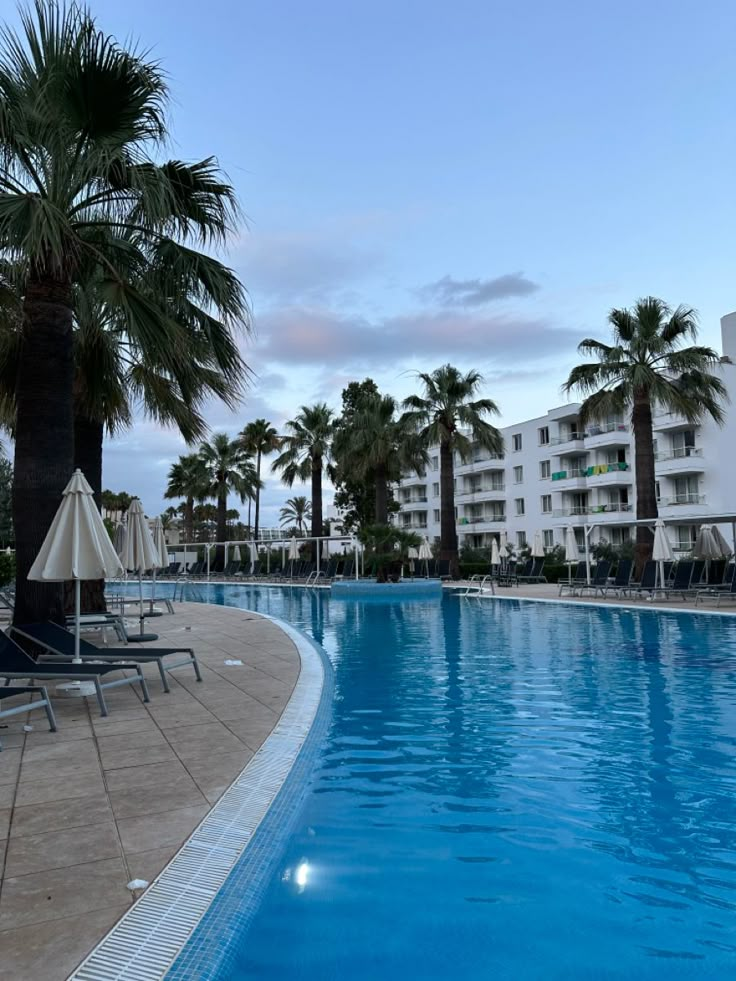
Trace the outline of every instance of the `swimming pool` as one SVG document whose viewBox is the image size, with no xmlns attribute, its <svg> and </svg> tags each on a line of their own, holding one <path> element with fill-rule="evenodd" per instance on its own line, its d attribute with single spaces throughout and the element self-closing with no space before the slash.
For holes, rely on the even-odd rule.
<svg viewBox="0 0 736 981">
<path fill-rule="evenodd" d="M 203 586 L 202 598 L 281 616 L 321 643 L 333 663 L 335 695 L 328 733 L 317 755 L 294 827 L 248 929 L 235 938 L 234 959 L 222 979 L 343 979 L 513 979 L 517 980 L 727 978 L 736 969 L 736 624 L 729 618 L 532 602 L 464 600 L 446 595 L 440 603 L 340 602 L 314 591 Z"/>
</svg>

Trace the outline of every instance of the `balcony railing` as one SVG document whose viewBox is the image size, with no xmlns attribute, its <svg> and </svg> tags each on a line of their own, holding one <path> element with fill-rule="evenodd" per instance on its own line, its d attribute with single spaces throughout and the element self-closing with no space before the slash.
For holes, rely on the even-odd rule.
<svg viewBox="0 0 736 981">
<path fill-rule="evenodd" d="M 426 495 L 424 496 L 418 496 L 407 498 L 403 498 L 400 500 L 400 504 L 403 505 L 421 503 L 427 503 L 428 499 Z"/>
<path fill-rule="evenodd" d="M 623 423 L 606 423 L 608 424 L 591 425 L 585 433 L 585 437 L 594 437 L 614 432 L 629 432 L 628 427 Z"/>
<path fill-rule="evenodd" d="M 692 447 L 688 446 L 675 448 L 671 453 L 664 454 L 656 453 L 655 458 L 656 462 L 661 462 L 673 460 L 684 459 L 691 457 L 702 457 L 703 452 L 701 447 Z"/>
<path fill-rule="evenodd" d="M 558 471 L 551 474 L 552 481 L 556 481 L 568 479 L 584 477 L 586 473 L 585 469 L 573 468 L 573 469 Z"/>
<path fill-rule="evenodd" d="M 576 506 L 568 508 L 556 509 L 552 512 L 554 517 L 564 517 L 586 515 L 592 515 L 606 513 L 613 513 L 632 512 L 632 504 L 616 503 L 618 504 L 611 504 L 580 506 Z"/>
<path fill-rule="evenodd" d="M 487 522 L 504 522 L 506 518 L 505 514 L 490 513 L 485 515 L 477 516 L 467 516 L 459 518 L 457 522 L 458 525 L 477 524 Z"/>
<path fill-rule="evenodd" d="M 564 434 L 557 436 L 551 438 L 549 445 L 562 445 L 562 444 L 574 441 L 582 441 L 584 438 L 584 433 L 580 432 L 576 432 L 578 433 Z"/>
<path fill-rule="evenodd" d="M 501 484 L 502 485 L 480 486 L 466 489 L 456 492 L 455 497 L 463 497 L 483 493 L 505 493 L 505 485 Z"/>
<path fill-rule="evenodd" d="M 661 498 L 657 501 L 660 506 L 673 506 L 693 504 L 705 504 L 705 495 L 694 493 L 685 493 L 667 497 Z"/>
</svg>

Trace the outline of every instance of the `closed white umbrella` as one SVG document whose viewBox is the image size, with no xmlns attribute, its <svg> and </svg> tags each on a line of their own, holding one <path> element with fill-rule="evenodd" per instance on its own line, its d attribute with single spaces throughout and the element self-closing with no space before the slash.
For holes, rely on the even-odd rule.
<svg viewBox="0 0 736 981">
<path fill-rule="evenodd" d="M 424 536 L 419 548 L 418 555 L 419 560 L 425 560 L 425 570 L 427 577 L 429 573 L 428 563 L 433 557 L 431 547 L 427 536 Z"/>
<path fill-rule="evenodd" d="M 720 557 L 726 558 L 732 555 L 733 551 L 731 544 L 724 537 L 717 525 L 711 525 L 711 532 L 719 548 L 720 553 Z"/>
<path fill-rule="evenodd" d="M 163 569 L 168 568 L 169 563 L 168 558 L 168 549 L 166 544 L 163 526 L 160 516 L 157 516 L 154 521 L 152 531 L 152 535 L 158 558 L 157 563 L 152 568 L 153 572 L 152 579 L 153 579 L 150 606 L 150 612 L 153 613 L 153 605 L 155 600 L 156 578 L 157 569 Z"/>
<path fill-rule="evenodd" d="M 250 542 L 248 547 L 249 549 L 249 564 L 250 562 L 249 574 L 253 574 L 255 570 L 255 565 L 258 560 L 258 554 L 257 547 L 254 542 Z"/>
<path fill-rule="evenodd" d="M 322 559 L 329 562 L 330 556 L 330 544 L 329 539 L 325 539 L 322 544 L 322 550 L 321 548 L 322 555 Z"/>
<path fill-rule="evenodd" d="M 407 551 L 407 558 L 409 562 L 409 567 L 411 572 L 413 573 L 415 569 L 415 560 L 418 559 L 419 553 L 417 547 L 409 547 Z"/>
<path fill-rule="evenodd" d="M 121 575 L 123 570 L 101 516 L 94 503 L 93 491 L 80 470 L 76 470 L 62 495 L 62 501 L 39 552 L 28 574 L 28 579 L 35 581 L 75 581 L 75 642 L 74 661 L 79 664 L 81 579 L 94 580 Z"/>
<path fill-rule="evenodd" d="M 534 535 L 531 553 L 532 558 L 544 558 L 546 554 L 545 552 L 543 536 L 541 530 L 536 530 Z"/>
<path fill-rule="evenodd" d="M 119 558 L 121 558 L 124 553 L 127 534 L 127 529 L 126 524 L 121 520 L 116 526 L 114 534 L 113 543 L 114 548 Z"/>
<path fill-rule="evenodd" d="M 569 563 L 569 580 L 571 583 L 572 577 L 572 565 L 579 560 L 579 550 L 573 527 L 568 525 L 565 531 L 565 562 Z"/>
<path fill-rule="evenodd" d="M 653 550 L 652 555 L 653 560 L 658 563 L 658 572 L 660 587 L 664 588 L 665 584 L 664 563 L 673 561 L 673 552 L 665 528 L 664 523 L 662 519 L 657 519 L 655 526 Z"/>
<path fill-rule="evenodd" d="M 498 567 L 500 564 L 500 555 L 498 543 L 495 537 L 492 539 L 491 550 L 491 567 Z"/>
<path fill-rule="evenodd" d="M 122 559 L 124 567 L 129 571 L 138 573 L 139 582 L 140 614 L 140 628 L 139 635 L 131 638 L 140 641 L 157 639 L 157 635 L 144 633 L 143 593 L 142 584 L 143 573 L 147 570 L 156 567 L 160 559 L 139 499 L 134 498 L 128 508 L 127 533 L 125 551 Z"/>
<path fill-rule="evenodd" d="M 289 544 L 288 555 L 289 560 L 297 560 L 299 557 L 299 552 L 296 537 L 292 537 Z"/>
<path fill-rule="evenodd" d="M 232 561 L 237 562 L 242 562 L 242 557 L 241 550 L 239 545 L 235 545 L 233 549 L 232 557 Z M 252 552 L 251 555 L 252 558 Z"/>
<path fill-rule="evenodd" d="M 716 526 L 706 524 L 701 526 L 693 548 L 693 555 L 695 559 L 706 560 L 706 581 L 709 581 L 710 561 L 730 556 L 731 551 L 729 546 Z"/>
</svg>

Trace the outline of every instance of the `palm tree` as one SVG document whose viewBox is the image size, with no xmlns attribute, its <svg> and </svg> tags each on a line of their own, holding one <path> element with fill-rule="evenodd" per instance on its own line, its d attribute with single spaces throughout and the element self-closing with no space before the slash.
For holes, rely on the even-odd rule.
<svg viewBox="0 0 736 981">
<path fill-rule="evenodd" d="M 330 455 L 334 427 L 332 410 L 325 403 L 318 403 L 311 406 L 302 406 L 297 416 L 285 424 L 287 434 L 281 438 L 284 450 L 274 462 L 272 469 L 282 472 L 282 482 L 291 487 L 296 479 L 305 482 L 311 479 L 311 537 L 320 537 L 323 531 L 322 486 L 323 469 Z"/>
<path fill-rule="evenodd" d="M 230 493 L 236 493 L 242 502 L 254 496 L 258 480 L 253 463 L 242 447 L 238 439 L 230 440 L 226 433 L 215 433 L 209 442 L 202 443 L 198 456 L 204 472 L 203 497 L 214 498 L 217 507 L 216 540 L 223 544 L 227 539 L 227 500 Z M 224 545 L 219 545 L 217 557 L 218 561 L 224 561 Z"/>
<path fill-rule="evenodd" d="M 198 454 L 190 454 L 184 456 L 180 456 L 178 461 L 171 466 L 168 476 L 168 482 L 165 494 L 166 499 L 173 499 L 184 498 L 183 520 L 185 542 L 190 543 L 194 541 L 194 508 L 195 500 L 199 500 L 203 497 L 206 478 L 201 458 Z"/>
<path fill-rule="evenodd" d="M 638 300 L 632 309 L 612 309 L 608 318 L 612 333 L 612 345 L 590 338 L 582 341 L 578 348 L 580 354 L 597 356 L 597 362 L 581 364 L 573 368 L 563 388 L 566 393 L 577 392 L 585 398 L 580 413 L 582 423 L 630 412 L 634 439 L 637 511 L 637 519 L 654 519 L 658 516 L 652 414 L 655 407 L 683 415 L 688 422 L 697 423 L 707 414 L 720 426 L 724 420 L 722 405 L 729 400 L 726 387 L 713 371 L 718 365 L 731 362 L 710 348 L 695 345 L 683 347 L 684 342 L 697 340 L 697 313 L 682 305 L 673 310 L 661 299 L 649 296 Z M 635 555 L 638 572 L 652 555 L 653 538 L 649 525 L 637 525 Z"/>
<path fill-rule="evenodd" d="M 19 32 L 5 31 L 0 48 L 0 253 L 16 267 L 15 283 L 23 305 L 23 340 L 16 386 L 14 517 L 18 539 L 15 621 L 38 620 L 58 612 L 61 592 L 58 585 L 28 582 L 27 572 L 40 547 L 73 466 L 73 320 L 75 287 L 84 256 L 106 272 L 112 293 L 143 317 L 146 303 L 118 270 L 128 262 L 109 230 L 133 228 L 150 247 L 166 238 L 196 241 L 206 246 L 223 242 L 236 214 L 233 192 L 211 158 L 188 166 L 180 161 L 154 162 L 166 134 L 167 91 L 159 66 L 100 31 L 88 9 L 37 0 L 31 11 L 22 11 Z"/>
<path fill-rule="evenodd" d="M 424 388 L 423 396 L 413 395 L 404 400 L 404 423 L 414 429 L 425 449 L 433 445 L 440 445 L 440 559 L 449 561 L 450 576 L 459 577 L 459 562 L 454 497 L 454 455 L 456 451 L 464 461 L 469 458 L 474 443 L 494 454 L 503 453 L 503 437 L 497 428 L 487 421 L 485 417 L 499 413 L 496 403 L 488 398 L 474 399 L 483 381 L 483 377 L 478 371 L 472 370 L 464 374 L 449 363 L 430 373 L 417 373 Z"/>
<path fill-rule="evenodd" d="M 311 516 L 311 506 L 308 500 L 305 496 L 297 496 L 287 499 L 285 504 L 280 510 L 281 527 L 292 525 L 296 525 L 299 534 L 303 534 L 306 522 Z"/>
<path fill-rule="evenodd" d="M 262 456 L 276 451 L 281 446 L 281 441 L 275 428 L 266 419 L 260 418 L 246 425 L 240 437 L 245 451 L 256 458 L 256 473 L 259 484 L 256 489 L 255 498 L 255 515 L 253 537 L 257 541 L 259 530 L 260 489 L 260 480 Z"/>
<path fill-rule="evenodd" d="M 332 451 L 338 470 L 355 476 L 362 480 L 372 478 L 375 488 L 375 523 L 382 526 L 388 524 L 389 483 L 400 480 L 402 470 L 419 468 L 427 463 L 427 453 L 417 440 L 415 430 L 404 417 L 396 419 L 397 403 L 393 397 L 374 393 L 365 399 L 347 424 L 336 429 Z"/>
</svg>

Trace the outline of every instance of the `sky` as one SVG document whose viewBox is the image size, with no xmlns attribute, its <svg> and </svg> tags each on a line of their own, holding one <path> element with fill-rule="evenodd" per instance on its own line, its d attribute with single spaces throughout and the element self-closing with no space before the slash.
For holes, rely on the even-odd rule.
<svg viewBox="0 0 736 981">
<path fill-rule="evenodd" d="M 483 372 L 486 392 L 500 404 L 503 425 L 540 414 L 565 400 L 559 391 L 584 336 L 606 337 L 607 312 L 649 293 L 699 310 L 703 342 L 719 346 L 719 316 L 736 308 L 734 262 L 736 131 L 733 59 L 736 7 L 730 0 L 619 0 L 614 5 L 587 0 L 483 0 L 310 0 L 207 0 L 96 0 L 90 5 L 104 31 L 138 40 L 164 66 L 173 96 L 170 155 L 192 160 L 215 154 L 236 188 L 245 219 L 225 256 L 249 289 L 255 333 L 242 346 L 256 376 L 236 414 L 214 404 L 207 413 L 212 430 L 235 434 L 251 419 L 264 415 L 279 428 L 304 404 L 322 400 L 338 409 L 344 384 L 371 375 L 384 391 L 403 397 L 418 387 L 414 372 L 449 363 Z M 104 486 L 139 494 L 149 515 L 163 510 L 167 469 L 186 448 L 176 434 L 140 418 L 129 432 L 105 444 Z M 266 472 L 262 524 L 278 524 L 278 508 L 292 492 Z"/>
</svg>

